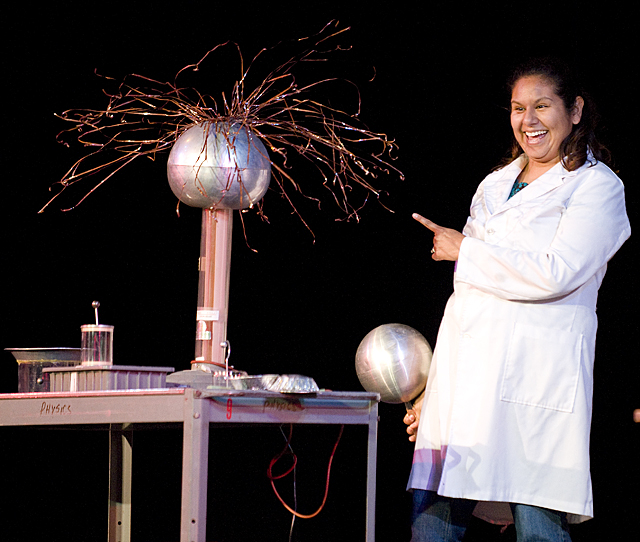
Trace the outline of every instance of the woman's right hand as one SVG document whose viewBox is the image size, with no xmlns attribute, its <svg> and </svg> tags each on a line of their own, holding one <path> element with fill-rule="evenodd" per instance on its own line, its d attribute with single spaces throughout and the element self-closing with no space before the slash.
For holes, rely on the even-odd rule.
<svg viewBox="0 0 640 542">
<path fill-rule="evenodd" d="M 415 442 L 417 435 L 422 405 L 425 393 L 424 390 L 413 402 L 413 408 L 407 412 L 403 420 L 406 425 L 408 426 L 406 430 L 409 436 L 409 442 Z"/>
</svg>

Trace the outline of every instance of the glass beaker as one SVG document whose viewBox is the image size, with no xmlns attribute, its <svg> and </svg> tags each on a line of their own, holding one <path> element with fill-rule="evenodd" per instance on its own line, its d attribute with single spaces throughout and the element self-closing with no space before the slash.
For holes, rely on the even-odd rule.
<svg viewBox="0 0 640 542">
<path fill-rule="evenodd" d="M 98 324 L 81 325 L 81 364 L 85 366 L 100 365 L 113 365 L 113 336 L 114 326 Z"/>
</svg>

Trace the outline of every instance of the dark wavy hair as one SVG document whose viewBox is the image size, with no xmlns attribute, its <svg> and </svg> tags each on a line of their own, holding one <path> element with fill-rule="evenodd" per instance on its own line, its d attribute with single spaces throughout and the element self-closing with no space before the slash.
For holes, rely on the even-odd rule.
<svg viewBox="0 0 640 542">
<path fill-rule="evenodd" d="M 521 78 L 529 76 L 539 76 L 545 79 L 555 87 L 556 94 L 562 99 L 567 111 L 572 109 L 579 95 L 584 99 L 584 105 L 580 122 L 573 126 L 572 131 L 562 143 L 559 149 L 559 155 L 565 168 L 569 171 L 577 169 L 587 161 L 590 152 L 593 157 L 590 161 L 591 165 L 595 165 L 599 161 L 606 163 L 611 162 L 611 156 L 607 148 L 602 145 L 597 139 L 595 133 L 599 118 L 593 99 L 584 91 L 573 71 L 562 61 L 556 58 L 547 57 L 532 59 L 522 64 L 515 69 L 508 80 L 508 89 L 511 95 L 516 84 Z M 523 151 L 514 137 L 511 149 L 511 156 L 505 161 L 510 162 L 516 159 Z"/>
</svg>

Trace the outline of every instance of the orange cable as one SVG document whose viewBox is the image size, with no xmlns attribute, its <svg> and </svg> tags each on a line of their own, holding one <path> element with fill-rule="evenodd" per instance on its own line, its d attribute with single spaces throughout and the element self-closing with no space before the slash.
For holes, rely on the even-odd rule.
<svg viewBox="0 0 640 542">
<path fill-rule="evenodd" d="M 278 493 L 273 480 L 281 478 L 292 471 L 297 461 L 295 454 L 294 454 L 294 465 L 284 474 L 274 478 L 271 472 L 271 468 L 274 464 L 285 452 L 289 445 L 292 433 L 292 424 L 290 424 L 290 433 L 284 448 L 282 452 L 271 461 L 268 471 L 268 476 L 275 494 L 286 509 L 295 516 L 304 519 L 309 519 L 318 515 L 325 505 L 328 495 L 330 476 L 330 472 L 333 459 L 344 429 L 344 425 L 341 425 L 339 434 L 330 456 L 327 472 L 325 491 L 323 500 L 317 511 L 312 514 L 307 515 L 301 514 L 297 512 L 288 506 Z"/>
<path fill-rule="evenodd" d="M 293 457 L 293 465 L 286 471 L 282 474 L 277 476 L 273 475 L 272 470 L 273 467 L 277 462 L 287 451 L 290 446 L 292 435 L 293 424 L 289 424 L 289 436 L 288 436 L 284 447 L 282 451 L 275 457 L 271 461 L 268 468 L 267 475 L 270 480 L 274 480 L 282 478 L 288 475 L 294 469 L 297 464 L 297 456 L 292 451 L 291 454 Z"/>
</svg>

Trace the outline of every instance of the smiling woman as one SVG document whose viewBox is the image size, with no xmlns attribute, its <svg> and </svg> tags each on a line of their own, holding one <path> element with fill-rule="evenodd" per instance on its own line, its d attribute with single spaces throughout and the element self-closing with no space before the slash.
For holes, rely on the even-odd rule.
<svg viewBox="0 0 640 542">
<path fill-rule="evenodd" d="M 553 165 L 562 159 L 563 165 L 570 172 L 582 166 L 591 154 L 596 161 L 607 163 L 610 158 L 608 150 L 597 141 L 595 131 L 599 119 L 593 100 L 580 86 L 571 70 L 565 64 L 553 59 L 545 58 L 531 60 L 515 70 L 509 82 L 509 88 L 511 92 L 511 124 L 515 135 L 508 163 L 514 160 L 524 152 L 532 166 L 544 164 L 546 160 Z M 531 181 L 537 177 L 531 176 Z"/>
<path fill-rule="evenodd" d="M 542 76 L 533 75 L 520 78 L 513 88 L 511 106 L 511 124 L 516 140 L 529 159 L 527 166 L 520 175 L 518 181 L 529 184 L 560 161 L 559 153 L 561 145 L 571 133 L 574 125 L 580 123 L 584 101 L 581 96 L 577 96 L 571 108 L 567 110 L 562 99 L 555 92 L 554 84 Z"/>
<path fill-rule="evenodd" d="M 605 153 L 594 137 L 595 118 L 592 103 L 560 66 L 546 61 L 523 66 L 511 81 L 511 124 L 514 136 L 513 158 L 503 167 L 485 178 L 474 196 L 465 228 L 461 232 L 438 225 L 415 213 L 413 217 L 433 233 L 432 259 L 454 261 L 454 292 L 447 303 L 435 347 L 426 389 L 405 418 L 411 440 L 416 442 L 409 486 L 413 491 L 412 542 L 462 540 L 472 513 L 493 523 L 515 523 L 518 540 L 570 541 L 568 523 L 580 523 L 593 516 L 589 452 L 598 292 L 609 261 L 630 235 L 623 186 L 619 178 L 601 161 Z"/>
</svg>

